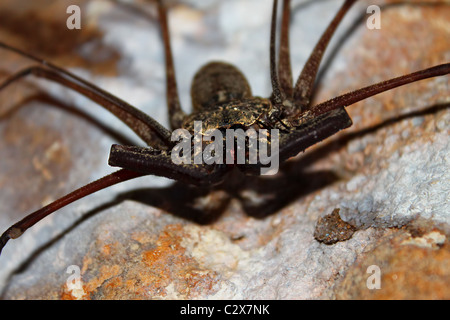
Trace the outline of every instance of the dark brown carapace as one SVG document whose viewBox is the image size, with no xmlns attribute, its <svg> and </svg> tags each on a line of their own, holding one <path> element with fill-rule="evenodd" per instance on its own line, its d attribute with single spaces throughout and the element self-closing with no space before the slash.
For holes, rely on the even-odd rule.
<svg viewBox="0 0 450 320">
<path fill-rule="evenodd" d="M 206 129 L 249 128 L 279 130 L 279 147 L 276 155 L 280 163 L 352 124 L 345 107 L 382 92 L 427 78 L 445 75 L 450 72 L 450 62 L 362 88 L 316 105 L 310 105 L 318 69 L 327 45 L 343 17 L 357 0 L 345 0 L 343 4 L 319 40 L 295 83 L 291 73 L 289 45 L 290 0 L 284 0 L 277 63 L 275 44 L 278 1 L 274 0 L 270 38 L 270 75 L 273 93 L 269 98 L 254 97 L 251 92 L 250 85 L 242 73 L 232 65 L 221 62 L 212 62 L 201 68 L 194 78 L 191 90 L 193 113 L 187 116 L 180 106 L 170 44 L 166 11 L 161 1 L 157 1 L 159 17 L 165 52 L 168 108 L 171 130 L 182 128 L 192 132 L 194 121 L 202 121 Z M 172 132 L 146 114 L 98 87 L 63 69 L 25 52 L 0 42 L 0 48 L 15 52 L 36 62 L 36 66 L 27 68 L 12 75 L 0 86 L 0 91 L 11 83 L 30 74 L 50 80 L 72 89 L 92 100 L 111 112 L 126 124 L 146 143 L 147 147 L 112 145 L 109 164 L 122 169 L 80 188 L 32 213 L 5 231 L 0 239 L 0 251 L 10 238 L 17 238 L 41 219 L 72 202 L 117 183 L 147 175 L 163 176 L 190 184 L 207 186 L 223 182 L 227 174 L 236 168 L 248 174 L 256 174 L 262 163 L 250 164 L 175 164 L 170 157 L 175 144 L 171 139 Z"/>
</svg>

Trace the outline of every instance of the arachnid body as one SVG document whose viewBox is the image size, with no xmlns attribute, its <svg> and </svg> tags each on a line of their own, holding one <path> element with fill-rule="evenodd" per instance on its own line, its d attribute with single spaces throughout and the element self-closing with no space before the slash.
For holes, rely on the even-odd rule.
<svg viewBox="0 0 450 320">
<path fill-rule="evenodd" d="M 280 162 L 281 162 L 330 135 L 349 126 L 351 123 L 345 111 L 337 111 L 331 114 L 324 111 L 315 113 L 308 110 L 310 89 L 306 90 L 307 94 L 301 94 L 304 90 L 297 91 L 297 101 L 302 100 L 302 106 L 293 107 L 292 100 L 286 102 L 287 89 L 286 78 L 279 73 L 277 77 L 282 79 L 278 84 L 274 82 L 274 73 L 272 73 L 272 80 L 276 93 L 271 97 L 270 106 L 265 107 L 264 104 L 256 104 L 252 106 L 253 100 L 249 104 L 235 103 L 233 107 L 240 106 L 240 112 L 250 105 L 248 112 L 237 113 L 241 116 L 232 116 L 233 122 L 225 121 L 215 121 L 225 127 L 240 126 L 252 126 L 259 123 L 260 128 L 276 128 L 280 130 Z M 153 129 L 143 132 L 141 125 L 137 126 L 134 131 L 140 134 L 143 139 L 160 151 L 155 152 L 152 150 L 148 152 L 138 148 L 120 147 L 114 147 L 111 153 L 110 163 L 127 168 L 125 171 L 120 171 L 125 175 L 114 176 L 114 179 L 125 180 L 143 174 L 153 173 L 180 180 L 184 182 L 207 185 L 220 182 L 226 170 L 218 169 L 204 172 L 202 168 L 198 170 L 175 171 L 170 162 L 159 161 L 163 163 L 162 167 L 152 167 L 155 171 L 148 172 L 146 168 L 140 168 L 137 174 L 129 174 L 129 168 L 136 168 L 136 162 L 141 163 L 143 158 L 152 161 L 153 156 L 160 157 L 162 153 L 158 152 L 170 149 L 162 143 L 167 139 L 166 131 L 156 124 Z M 176 102 L 172 101 L 173 111 L 172 128 L 179 127 L 182 116 L 179 116 Z M 448 73 L 448 65 L 437 69 L 432 69 L 427 76 Z M 244 89 L 234 99 L 241 101 L 248 97 L 244 86 L 240 84 L 238 89 Z M 24 230 L 13 229 L 2 238 L 6 243 L 7 238 L 16 236 Z M 228 101 L 221 100 L 222 94 L 212 98 L 215 104 Z M 50 71 L 43 76 L 51 79 L 59 76 Z M 207 113 L 203 112 L 198 116 L 188 120 L 197 120 Z M 261 106 L 261 111 L 256 114 L 250 112 Z M 169 97 L 175 97 L 174 92 L 169 90 Z M 142 122 L 146 122 L 139 115 L 135 115 Z M 324 129 L 324 124 L 330 125 L 329 129 Z M 43 70 L 35 69 L 36 75 Z M 225 111 L 230 111 L 229 107 L 224 107 Z M 352 98 L 348 95 L 344 100 Z M 285 63 L 286 59 L 279 59 Z M 230 91 L 232 95 L 237 91 Z M 330 103 L 322 105 L 328 107 Z M 212 119 L 206 116 L 205 120 Z M 155 133 L 158 138 L 153 138 Z M 284 110 L 279 106 L 285 106 Z M 245 168 L 243 172 L 249 172 Z M 246 116 L 243 121 L 242 115 Z M 274 64 L 275 59 L 271 59 Z M 359 101 L 358 96 L 355 101 Z M 212 99 L 209 95 L 208 100 Z M 223 114 L 222 110 L 219 114 Z"/>
</svg>

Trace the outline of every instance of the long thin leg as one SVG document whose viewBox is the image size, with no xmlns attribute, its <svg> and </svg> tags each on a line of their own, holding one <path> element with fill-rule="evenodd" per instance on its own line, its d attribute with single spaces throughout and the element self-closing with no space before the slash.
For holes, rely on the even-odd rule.
<svg viewBox="0 0 450 320">
<path fill-rule="evenodd" d="M 406 75 L 395 78 L 372 85 L 353 91 L 329 100 L 314 106 L 311 109 L 312 114 L 317 116 L 342 107 L 346 107 L 364 99 L 400 86 L 421 80 L 433 77 L 445 75 L 450 73 L 450 63 L 446 63 Z"/>
<path fill-rule="evenodd" d="M 168 105 L 169 119 L 172 130 L 174 130 L 181 127 L 182 122 L 186 115 L 183 111 L 180 104 L 174 67 L 171 48 L 170 43 L 170 38 L 168 25 L 167 18 L 167 13 L 165 7 L 161 3 L 161 1 L 158 1 L 158 8 L 159 18 L 164 46 L 166 67 L 166 79 L 167 93 L 166 91 Z"/>
<path fill-rule="evenodd" d="M 23 70 L 16 73 L 7 79 L 0 86 L 0 90 L 23 77 L 31 74 L 37 77 L 43 78 L 54 81 L 64 86 L 72 89 L 76 91 L 107 109 L 121 120 L 149 145 L 163 149 L 168 148 L 170 145 L 167 140 L 170 136 L 170 132 L 162 126 L 151 117 L 130 105 L 124 102 L 117 103 L 117 100 L 112 100 L 105 96 L 100 92 L 95 91 L 90 88 L 85 86 L 50 69 L 46 69 L 38 66 L 34 66 Z"/>
<path fill-rule="evenodd" d="M 290 0 L 283 0 L 283 7 L 282 18 L 281 31 L 279 51 L 278 60 L 278 74 L 281 88 L 285 94 L 288 99 L 292 99 L 293 91 L 293 80 L 291 66 L 290 55 L 289 36 L 290 14 Z"/>
<path fill-rule="evenodd" d="M 311 55 L 307 61 L 296 83 L 294 91 L 294 102 L 297 108 L 308 109 L 311 102 L 311 98 L 317 74 L 322 58 L 332 36 L 345 15 L 351 7 L 357 0 L 346 0 L 317 43 Z"/>
<path fill-rule="evenodd" d="M 278 1 L 274 0 L 272 12 L 271 26 L 270 41 L 270 70 L 272 89 L 272 98 L 273 102 L 277 105 L 281 105 L 285 99 L 286 95 L 283 90 L 280 83 L 277 72 L 276 57 L 275 51 L 276 33 L 276 27 L 277 13 Z"/>
<path fill-rule="evenodd" d="M 111 149 L 109 164 L 115 166 L 126 167 L 122 169 L 84 186 L 70 193 L 42 208 L 30 214 L 6 230 L 0 238 L 0 255 L 3 248 L 8 241 L 19 237 L 29 228 L 50 214 L 71 203 L 86 196 L 113 185 L 139 177 L 151 174 L 152 175 L 162 176 L 197 185 L 210 185 L 220 182 L 228 169 L 226 165 L 206 165 L 202 164 L 198 165 L 194 164 L 178 165 L 173 162 L 169 152 L 161 150 L 156 150 L 150 147 L 146 148 L 142 147 L 113 145 Z"/>
<path fill-rule="evenodd" d="M 89 98 L 111 112 L 121 120 L 149 145 L 161 149 L 165 149 L 171 147 L 170 139 L 171 133 L 155 120 L 146 114 L 123 101 L 100 89 L 92 85 L 87 86 L 85 82 L 73 77 L 66 72 L 62 73 L 58 70 L 50 69 L 38 66 L 33 66 L 20 71 L 11 76 L 0 84 L 0 91 L 12 83 L 30 74 L 39 77 L 54 81 L 64 86 L 72 89 Z"/>
<path fill-rule="evenodd" d="M 125 181 L 146 175 L 142 173 L 138 173 L 124 169 L 121 169 L 100 179 L 90 183 L 74 191 L 59 199 L 32 213 L 6 230 L 0 237 L 0 255 L 3 248 L 9 239 L 15 239 L 22 235 L 26 230 L 50 214 L 63 207 L 75 201 L 105 188 L 116 184 Z"/>
</svg>

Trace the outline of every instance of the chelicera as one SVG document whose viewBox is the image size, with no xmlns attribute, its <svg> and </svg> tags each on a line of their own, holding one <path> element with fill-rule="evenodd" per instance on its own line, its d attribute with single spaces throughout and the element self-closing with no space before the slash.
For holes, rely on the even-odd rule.
<svg viewBox="0 0 450 320">
<path fill-rule="evenodd" d="M 157 4 L 166 60 L 167 102 L 171 130 L 183 128 L 192 132 L 194 121 L 205 120 L 209 127 L 221 130 L 236 128 L 277 129 L 279 133 L 279 150 L 271 156 L 277 156 L 280 163 L 353 124 L 345 108 L 361 100 L 397 87 L 424 79 L 449 74 L 450 63 L 443 64 L 368 86 L 312 106 L 311 99 L 319 66 L 326 48 L 339 23 L 357 0 L 345 0 L 343 4 L 319 40 L 295 83 L 291 73 L 289 46 L 290 0 L 283 1 L 280 41 L 277 55 L 275 45 L 278 1 L 274 0 L 273 6 L 270 39 L 270 76 L 273 94 L 267 98 L 253 97 L 246 77 L 235 67 L 225 62 L 211 62 L 200 69 L 194 78 L 191 90 L 193 113 L 188 115 L 182 110 L 179 100 L 172 56 L 166 10 L 159 0 Z M 100 190 L 121 182 L 148 175 L 162 176 L 193 185 L 208 186 L 222 183 L 231 171 L 237 169 L 246 174 L 259 174 L 262 163 L 233 163 L 209 164 L 203 163 L 175 164 L 170 156 L 176 142 L 171 139 L 172 131 L 167 129 L 151 117 L 109 93 L 65 70 L 21 50 L 0 42 L 0 48 L 14 52 L 35 61 L 37 65 L 17 72 L 0 85 L 0 91 L 17 80 L 31 74 L 63 85 L 89 98 L 111 112 L 128 126 L 146 143 L 147 147 L 113 145 L 110 153 L 109 164 L 121 169 L 74 191 L 27 216 L 6 230 L 0 238 L 0 250 L 11 239 L 15 239 L 43 218 L 74 201 Z"/>
</svg>

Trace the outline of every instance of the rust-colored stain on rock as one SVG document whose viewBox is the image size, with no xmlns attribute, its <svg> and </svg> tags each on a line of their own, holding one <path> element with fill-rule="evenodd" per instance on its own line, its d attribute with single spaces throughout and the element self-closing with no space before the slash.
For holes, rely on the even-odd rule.
<svg viewBox="0 0 450 320">
<path fill-rule="evenodd" d="M 186 235 L 181 224 L 167 225 L 160 233 L 157 241 L 146 241 L 143 234 L 133 236 L 144 241 L 145 245 L 124 249 L 121 243 L 104 244 L 98 252 L 102 257 L 102 264 L 96 272 L 98 257 L 85 257 L 81 277 L 89 279 L 82 285 L 83 293 L 73 292 L 64 284 L 61 295 L 61 299 L 133 299 L 194 298 L 200 294 L 213 293 L 217 281 L 215 273 L 209 270 L 203 270 L 194 259 L 187 254 L 185 249 L 180 243 Z M 96 275 L 92 278 L 91 273 Z"/>
<path fill-rule="evenodd" d="M 428 240 L 428 245 L 415 245 L 414 242 L 421 243 L 416 239 L 403 234 L 382 243 L 372 251 L 360 257 L 356 263 L 348 270 L 344 279 L 336 288 L 336 298 L 341 299 L 388 299 L 392 300 L 427 299 L 450 299 L 450 294 L 449 284 L 450 282 L 450 253 L 448 239 L 444 243 L 432 244 Z M 380 288 L 369 288 L 366 281 L 373 273 L 368 273 L 369 266 L 378 266 L 380 273 Z M 438 231 L 434 231 L 439 235 L 446 237 Z"/>
</svg>

